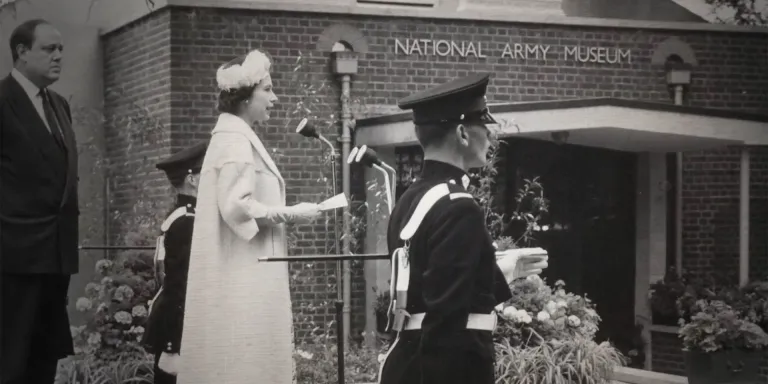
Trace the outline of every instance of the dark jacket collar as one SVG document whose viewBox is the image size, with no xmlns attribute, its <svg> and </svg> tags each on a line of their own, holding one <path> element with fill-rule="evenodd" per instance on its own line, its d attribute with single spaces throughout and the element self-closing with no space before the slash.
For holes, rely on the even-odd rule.
<svg viewBox="0 0 768 384">
<path fill-rule="evenodd" d="M 425 160 L 423 164 L 421 176 L 422 180 L 446 180 L 450 179 L 454 180 L 458 183 L 460 183 L 463 177 L 468 175 L 465 171 L 453 165 L 438 161 L 432 160 Z"/>
<path fill-rule="evenodd" d="M 197 202 L 197 198 L 189 195 L 183 194 L 178 194 L 176 198 L 176 207 L 187 206 L 190 208 L 195 208 Z"/>
</svg>

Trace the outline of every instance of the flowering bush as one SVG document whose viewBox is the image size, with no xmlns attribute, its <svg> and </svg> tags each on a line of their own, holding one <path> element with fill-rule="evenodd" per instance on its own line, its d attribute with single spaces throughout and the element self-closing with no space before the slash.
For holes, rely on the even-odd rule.
<svg viewBox="0 0 768 384">
<path fill-rule="evenodd" d="M 609 382 L 615 367 L 623 365 L 626 361 L 619 351 L 607 342 L 599 344 L 593 341 L 600 319 L 589 299 L 565 291 L 563 281 L 556 282 L 554 290 L 537 275 L 511 283 L 513 297 L 498 311 L 499 325 L 495 334 L 497 355 L 496 370 L 497 379 L 504 383 L 596 383 Z"/>
<path fill-rule="evenodd" d="M 565 282 L 560 281 L 556 282 L 554 290 L 536 275 L 516 281 L 511 284 L 513 298 L 505 303 L 499 313 L 500 322 L 497 332 L 497 337 L 508 340 L 511 346 L 518 347 L 529 345 L 534 340 L 562 340 L 568 338 L 583 337 L 591 340 L 597 331 L 600 319 L 589 299 L 564 291 Z"/>
<path fill-rule="evenodd" d="M 87 283 L 85 294 L 76 301 L 76 310 L 87 313 L 86 324 L 72 328 L 76 354 L 89 354 L 109 355 L 136 349 L 143 334 L 148 312 L 147 304 L 156 290 L 156 285 L 153 277 L 152 260 L 148 255 L 137 252 L 126 252 L 114 260 L 102 259 L 96 262 L 96 282 Z"/>
</svg>

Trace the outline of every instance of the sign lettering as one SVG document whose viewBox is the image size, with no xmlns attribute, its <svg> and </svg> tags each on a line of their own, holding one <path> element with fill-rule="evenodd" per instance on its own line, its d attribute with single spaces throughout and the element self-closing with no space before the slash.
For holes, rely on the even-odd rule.
<svg viewBox="0 0 768 384">
<path fill-rule="evenodd" d="M 500 52 L 492 52 L 487 43 L 468 41 L 439 40 L 423 39 L 395 39 L 395 54 L 426 56 L 452 56 L 486 58 L 489 54 L 515 60 L 547 60 L 560 59 L 585 63 L 615 64 L 626 63 L 631 63 L 632 57 L 631 50 L 618 48 L 587 46 L 564 46 L 560 52 L 549 45 L 537 44 L 507 43 Z"/>
</svg>

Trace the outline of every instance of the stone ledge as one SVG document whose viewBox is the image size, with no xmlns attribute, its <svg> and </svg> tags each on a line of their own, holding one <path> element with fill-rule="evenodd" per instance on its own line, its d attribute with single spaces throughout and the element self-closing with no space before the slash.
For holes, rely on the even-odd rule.
<svg viewBox="0 0 768 384">
<path fill-rule="evenodd" d="M 688 379 L 684 377 L 662 373 L 625 367 L 620 367 L 615 370 L 612 378 L 614 383 L 631 384 L 688 384 Z"/>
<path fill-rule="evenodd" d="M 678 326 L 656 325 L 650 325 L 648 329 L 652 332 L 666 333 L 673 334 L 677 334 L 680 328 Z"/>
</svg>

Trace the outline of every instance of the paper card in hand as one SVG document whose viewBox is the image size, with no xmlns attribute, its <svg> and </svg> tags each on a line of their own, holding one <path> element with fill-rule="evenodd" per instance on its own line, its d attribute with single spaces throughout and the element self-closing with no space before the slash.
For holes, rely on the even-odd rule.
<svg viewBox="0 0 768 384">
<path fill-rule="evenodd" d="M 322 211 L 326 211 L 344 207 L 348 206 L 348 200 L 345 195 L 341 193 L 320 203 L 318 208 Z"/>
</svg>

